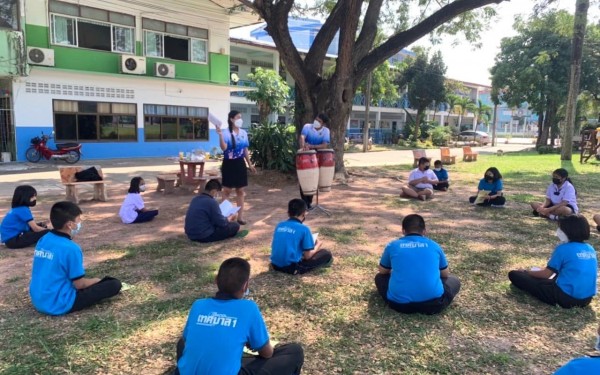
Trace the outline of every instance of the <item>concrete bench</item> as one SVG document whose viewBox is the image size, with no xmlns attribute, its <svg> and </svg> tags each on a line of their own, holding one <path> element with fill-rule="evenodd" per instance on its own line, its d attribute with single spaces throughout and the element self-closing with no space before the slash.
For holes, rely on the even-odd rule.
<svg viewBox="0 0 600 375">
<path fill-rule="evenodd" d="M 416 168 L 418 165 L 419 160 L 423 157 L 427 158 L 430 163 L 431 163 L 431 157 L 427 157 L 426 152 L 426 151 L 421 149 L 417 149 L 412 151 L 413 155 L 413 168 Z"/>
<path fill-rule="evenodd" d="M 163 195 L 173 193 L 176 185 L 178 186 L 178 176 L 175 174 L 164 174 L 162 175 L 157 175 L 156 178 L 158 183 L 157 188 L 157 192 L 163 191 Z"/>
<path fill-rule="evenodd" d="M 472 150 L 470 146 L 463 146 L 463 161 L 468 162 L 473 161 L 477 161 L 478 152 L 472 151 Z"/>
<path fill-rule="evenodd" d="M 93 200 L 104 201 L 108 200 L 105 188 L 105 181 L 101 167 L 96 165 L 95 167 L 102 179 L 101 181 L 77 181 L 75 174 L 83 170 L 90 168 L 92 166 L 60 166 L 59 170 L 61 182 L 66 188 L 66 200 L 70 201 L 74 203 L 79 203 L 79 199 L 77 191 L 77 185 L 92 184 L 94 189 Z"/>
</svg>

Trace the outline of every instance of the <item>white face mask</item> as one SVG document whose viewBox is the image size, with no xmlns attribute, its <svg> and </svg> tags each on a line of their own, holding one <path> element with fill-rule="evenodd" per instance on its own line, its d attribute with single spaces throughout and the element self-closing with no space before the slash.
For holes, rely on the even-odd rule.
<svg viewBox="0 0 600 375">
<path fill-rule="evenodd" d="M 558 228 L 556 231 L 556 235 L 562 244 L 563 243 L 569 242 L 569 239 L 562 229 Z"/>
<path fill-rule="evenodd" d="M 434 168 L 435 171 L 441 171 L 441 168 Z"/>
<path fill-rule="evenodd" d="M 143 184 L 144 185 L 140 185 L 139 188 L 140 192 L 144 192 L 146 190 L 146 186 Z"/>
<path fill-rule="evenodd" d="M 243 120 L 241 119 L 242 118 L 238 119 L 234 121 L 234 125 L 238 128 L 241 128 L 243 124 Z"/>
<path fill-rule="evenodd" d="M 322 125 L 319 121 L 315 119 L 313 123 L 313 127 L 316 129 L 318 129 L 322 127 Z"/>
</svg>

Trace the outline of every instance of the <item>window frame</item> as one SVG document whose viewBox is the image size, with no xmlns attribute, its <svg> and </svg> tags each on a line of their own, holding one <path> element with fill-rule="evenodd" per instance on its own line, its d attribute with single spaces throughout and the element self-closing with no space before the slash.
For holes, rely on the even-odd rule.
<svg viewBox="0 0 600 375">
<path fill-rule="evenodd" d="M 192 26 L 185 25 L 148 18 L 142 18 L 142 26 L 143 54 L 147 57 L 159 58 L 174 61 L 190 62 L 190 63 L 206 65 L 209 63 L 209 50 L 210 30 Z M 167 36 L 174 38 L 184 39 L 188 41 L 188 60 L 181 60 L 165 57 L 165 46 L 164 37 Z M 147 33 L 159 34 L 161 38 L 161 56 L 150 55 L 146 54 L 148 50 L 147 45 Z M 193 59 L 193 41 L 203 42 L 205 45 L 205 61 L 198 61 Z M 164 23 L 164 31 L 144 27 L 144 20 Z M 169 24 L 186 28 L 186 35 L 172 33 L 167 31 L 167 25 Z M 197 29 L 206 30 L 206 38 L 204 38 L 189 36 L 190 28 Z"/>
<path fill-rule="evenodd" d="M 144 142 L 188 142 L 203 141 L 208 142 L 210 139 L 210 127 L 208 117 L 209 107 L 204 107 L 186 106 L 162 104 L 154 104 L 144 103 L 143 108 L 144 139 Z M 196 134 L 194 130 L 192 138 L 182 138 L 181 123 L 181 119 L 196 119 L 203 120 L 206 124 L 206 138 L 196 138 Z M 169 114 L 166 107 L 202 108 L 206 110 L 207 116 L 195 116 L 189 115 Z M 163 132 L 163 118 L 176 118 L 176 130 L 177 138 L 175 139 L 171 138 L 167 139 L 162 138 Z M 148 139 L 146 129 L 146 124 L 149 122 L 150 118 L 160 118 L 161 120 L 158 139 Z M 146 113 L 146 105 L 151 106 L 165 106 L 165 114 L 156 114 Z"/>
<path fill-rule="evenodd" d="M 52 102 L 52 113 L 53 129 L 56 135 L 55 141 L 60 142 L 68 142 L 70 141 L 84 143 L 138 143 L 138 107 L 137 103 L 114 102 L 83 100 L 75 100 L 53 99 Z M 119 134 L 117 131 L 117 139 L 105 139 L 101 138 L 101 126 L 100 117 L 102 116 L 111 116 L 115 117 L 126 116 L 132 116 L 135 118 L 134 137 L 130 139 L 121 139 Z M 59 131 L 57 131 L 56 114 L 63 115 L 71 115 L 75 116 L 75 139 L 66 139 L 58 138 Z M 80 139 L 79 132 L 79 115 L 94 115 L 96 118 L 96 139 Z M 79 109 L 79 103 L 95 103 L 96 105 L 101 104 L 110 104 L 110 113 L 100 113 L 96 108 L 96 112 L 81 112 Z M 77 103 L 77 111 L 72 112 L 64 111 L 55 111 L 55 102 L 68 102 Z M 121 105 L 133 105 L 135 109 L 135 114 L 125 113 L 114 113 L 112 108 L 114 104 Z"/>
<path fill-rule="evenodd" d="M 14 0 L 15 3 L 17 8 L 16 17 L 15 22 L 16 20 L 16 27 L 0 27 L 0 31 L 1 30 L 22 31 L 21 22 L 21 6 L 22 2 L 18 0 Z"/>
</svg>

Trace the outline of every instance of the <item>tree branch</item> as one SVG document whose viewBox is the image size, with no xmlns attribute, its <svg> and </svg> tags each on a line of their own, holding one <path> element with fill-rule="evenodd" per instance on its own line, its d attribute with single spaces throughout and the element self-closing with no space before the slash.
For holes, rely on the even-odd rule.
<svg viewBox="0 0 600 375">
<path fill-rule="evenodd" d="M 337 61 L 343 63 L 337 63 L 335 74 L 338 79 L 331 80 L 336 83 L 336 87 L 333 89 L 339 92 L 343 92 L 349 78 L 351 78 L 354 67 L 352 63 L 356 37 L 356 33 L 358 26 L 360 15 L 362 0 L 345 0 L 343 10 L 346 16 L 346 21 L 341 24 Z"/>
<path fill-rule="evenodd" d="M 320 72 L 322 68 L 323 64 L 328 48 L 340 27 L 343 17 L 343 8 L 344 0 L 339 0 L 333 9 L 323 25 L 317 34 L 315 39 L 310 48 L 305 58 L 305 66 L 310 70 L 314 72 Z"/>
<path fill-rule="evenodd" d="M 443 24 L 464 13 L 490 4 L 498 4 L 504 1 L 511 1 L 509 0 L 457 0 L 443 7 L 412 28 L 395 34 L 384 43 L 373 50 L 360 61 L 357 66 L 354 79 L 356 85 L 363 80 L 367 73 L 402 49 L 413 43 Z"/>
<path fill-rule="evenodd" d="M 355 47 L 354 60 L 356 62 L 360 61 L 370 50 L 373 45 L 377 32 L 377 26 L 383 1 L 384 0 L 371 0 L 369 2 L 367 10 L 360 33 L 357 39 Z"/>
</svg>

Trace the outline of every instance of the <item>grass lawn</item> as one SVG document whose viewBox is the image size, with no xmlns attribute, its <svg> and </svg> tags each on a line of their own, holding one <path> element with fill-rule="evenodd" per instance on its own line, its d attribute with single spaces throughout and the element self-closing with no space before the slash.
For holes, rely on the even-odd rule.
<svg viewBox="0 0 600 375">
<path fill-rule="evenodd" d="M 305 350 L 305 374 L 550 374 L 569 359 L 591 351 L 595 341 L 600 304 L 596 298 L 588 308 L 567 310 L 542 304 L 511 288 L 506 274 L 511 269 L 545 265 L 556 243 L 555 224 L 532 216 L 528 203 L 542 199 L 554 169 L 561 167 L 558 155 L 521 154 L 481 155 L 479 162 L 450 165 L 451 190 L 426 203 L 401 199 L 395 194 L 373 194 L 373 207 L 352 205 L 335 207 L 334 218 L 325 225 L 312 225 L 310 216 L 307 222 L 333 252 L 335 259 L 332 268 L 299 277 L 266 271 L 272 228 L 260 232 L 261 244 L 240 254 L 254 263 L 249 296 L 260 306 L 272 337 L 281 342 L 294 341 L 303 343 Z M 195 299 L 213 295 L 215 270 L 223 259 L 240 255 L 231 241 L 209 245 L 194 244 L 179 236 L 134 247 L 104 246 L 92 250 L 109 255 L 106 260 L 87 270 L 88 276 L 113 275 L 134 286 L 118 297 L 91 309 L 64 317 L 46 317 L 34 311 L 27 296 L 28 275 L 8 279 L 0 310 L 0 331 L 2 335 L 0 354 L 0 374 L 162 374 L 173 368 L 176 342 L 184 325 L 190 305 Z M 401 315 L 386 307 L 376 292 L 373 280 L 384 244 L 399 235 L 399 213 L 417 212 L 426 217 L 429 236 L 441 244 L 448 258 L 451 272 L 462 280 L 462 290 L 449 309 L 437 316 Z M 505 209 L 477 208 L 465 203 L 467 196 L 475 192 L 478 181 L 489 166 L 496 166 L 503 175 L 508 205 Z M 599 165 L 594 163 L 583 165 L 568 162 L 561 164 L 568 169 L 579 194 L 579 204 L 587 218 L 600 211 L 596 196 L 600 184 Z M 400 176 L 405 182 L 410 165 L 367 169 L 375 191 L 396 183 L 389 177 Z M 363 192 L 347 190 L 344 198 L 348 203 Z M 589 242 L 597 249 L 600 244 L 596 230 Z"/>
</svg>

